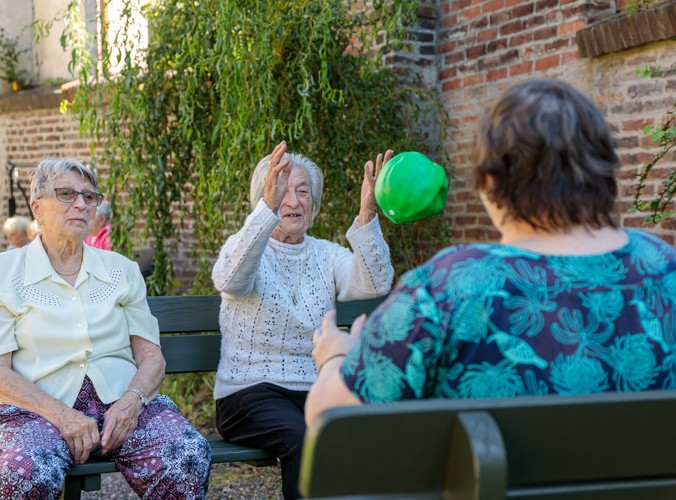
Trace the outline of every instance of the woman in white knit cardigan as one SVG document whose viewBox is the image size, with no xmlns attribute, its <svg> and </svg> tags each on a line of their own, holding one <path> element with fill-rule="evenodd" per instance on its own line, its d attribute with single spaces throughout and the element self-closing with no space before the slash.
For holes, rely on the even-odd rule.
<svg viewBox="0 0 676 500">
<path fill-rule="evenodd" d="M 298 498 L 298 475 L 303 436 L 305 431 L 304 406 L 307 392 L 317 376 L 312 356 L 312 331 L 318 327 L 325 312 L 334 308 L 336 300 L 363 299 L 386 295 L 390 290 L 394 274 L 388 248 L 379 225 L 374 190 L 376 177 L 382 166 L 393 155 L 391 150 L 364 165 L 360 212 L 346 235 L 353 251 L 330 241 L 317 239 L 307 235 L 308 229 L 319 212 L 323 187 L 323 174 L 316 164 L 301 155 L 286 153 L 286 144 L 283 140 L 272 152 L 258 163 L 252 176 L 250 198 L 253 210 L 241 230 L 227 239 L 214 266 L 212 278 L 222 297 L 220 320 L 222 336 L 221 359 L 217 373 L 214 395 L 217 405 L 217 426 L 221 435 L 229 441 L 271 450 L 281 459 L 284 499 Z"/>
</svg>

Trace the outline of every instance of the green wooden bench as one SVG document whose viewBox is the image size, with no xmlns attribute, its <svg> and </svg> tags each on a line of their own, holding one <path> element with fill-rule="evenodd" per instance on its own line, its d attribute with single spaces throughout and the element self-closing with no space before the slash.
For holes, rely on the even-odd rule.
<svg viewBox="0 0 676 500">
<path fill-rule="evenodd" d="M 332 409 L 322 414 L 306 433 L 300 476 L 300 491 L 307 498 L 412 499 L 497 500 L 501 499 L 594 500 L 655 500 L 676 499 L 676 391 L 649 392 L 576 396 L 550 396 L 484 400 L 428 400 Z"/>
<path fill-rule="evenodd" d="M 165 296 L 147 298 L 153 315 L 158 319 L 161 334 L 174 334 L 161 336 L 162 351 L 166 361 L 166 373 L 180 373 L 216 371 L 220 355 L 220 335 L 218 319 L 221 300 L 219 296 Z M 101 489 L 101 473 L 117 472 L 114 465 L 111 461 L 92 457 L 87 463 L 70 468 L 64 484 L 63 500 L 79 499 L 82 491 L 95 491 Z M 259 449 L 228 443 L 219 436 L 208 436 L 212 451 L 212 463 L 243 462 L 258 466 L 274 465 L 278 462 L 275 457 L 269 453 Z M 342 326 L 349 326 L 358 315 L 364 312 L 368 313 L 384 299 L 371 299 L 337 304 L 338 323 Z"/>
</svg>

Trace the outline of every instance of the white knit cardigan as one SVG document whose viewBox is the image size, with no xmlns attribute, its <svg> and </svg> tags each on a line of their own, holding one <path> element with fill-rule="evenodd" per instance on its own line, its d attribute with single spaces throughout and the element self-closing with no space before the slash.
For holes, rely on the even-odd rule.
<svg viewBox="0 0 676 500">
<path fill-rule="evenodd" d="M 377 218 L 359 229 L 356 219 L 346 236 L 355 253 L 335 243 L 306 236 L 301 244 L 286 244 L 270 238 L 279 221 L 279 217 L 261 200 L 247 219 L 242 229 L 228 238 L 211 273 L 215 286 L 221 293 L 222 301 L 219 318 L 222 336 L 221 353 L 213 397 L 219 399 L 261 382 L 269 382 L 293 390 L 308 390 L 316 377 L 316 370 L 311 356 L 313 331 L 318 327 L 325 312 L 335 307 L 336 297 L 341 301 L 382 296 L 390 291 L 394 273 L 390 260 L 389 249 L 383 237 Z M 298 304 L 293 303 L 294 294 Z"/>
</svg>

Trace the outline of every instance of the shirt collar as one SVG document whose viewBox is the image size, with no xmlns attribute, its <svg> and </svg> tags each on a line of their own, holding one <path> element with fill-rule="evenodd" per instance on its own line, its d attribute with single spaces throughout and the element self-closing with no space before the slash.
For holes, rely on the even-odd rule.
<svg viewBox="0 0 676 500">
<path fill-rule="evenodd" d="M 26 252 L 24 275 L 24 286 L 32 285 L 50 276 L 54 279 L 63 280 L 53 268 L 41 240 L 41 234 L 28 245 Z M 83 244 L 83 259 L 81 271 L 85 271 L 85 276 L 91 274 L 99 280 L 108 283 L 114 282 L 95 249 Z"/>
</svg>

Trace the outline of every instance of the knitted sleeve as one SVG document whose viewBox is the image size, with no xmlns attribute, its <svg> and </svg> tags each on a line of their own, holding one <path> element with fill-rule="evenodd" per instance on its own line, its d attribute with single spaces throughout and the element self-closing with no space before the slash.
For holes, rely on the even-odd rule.
<svg viewBox="0 0 676 500">
<path fill-rule="evenodd" d="M 218 259 L 212 271 L 212 279 L 217 290 L 233 297 L 244 297 L 252 292 L 264 250 L 274 229 L 279 222 L 279 217 L 260 199 L 254 210 L 247 218 L 241 230 L 229 237 L 221 249 Z"/>
<path fill-rule="evenodd" d="M 346 234 L 348 240 L 354 252 L 354 255 L 346 249 L 335 258 L 334 270 L 339 301 L 371 298 L 386 295 L 391 289 L 394 273 L 390 258 L 389 248 L 384 239 L 377 216 L 371 221 L 362 227 L 358 227 L 357 218 Z"/>
</svg>

